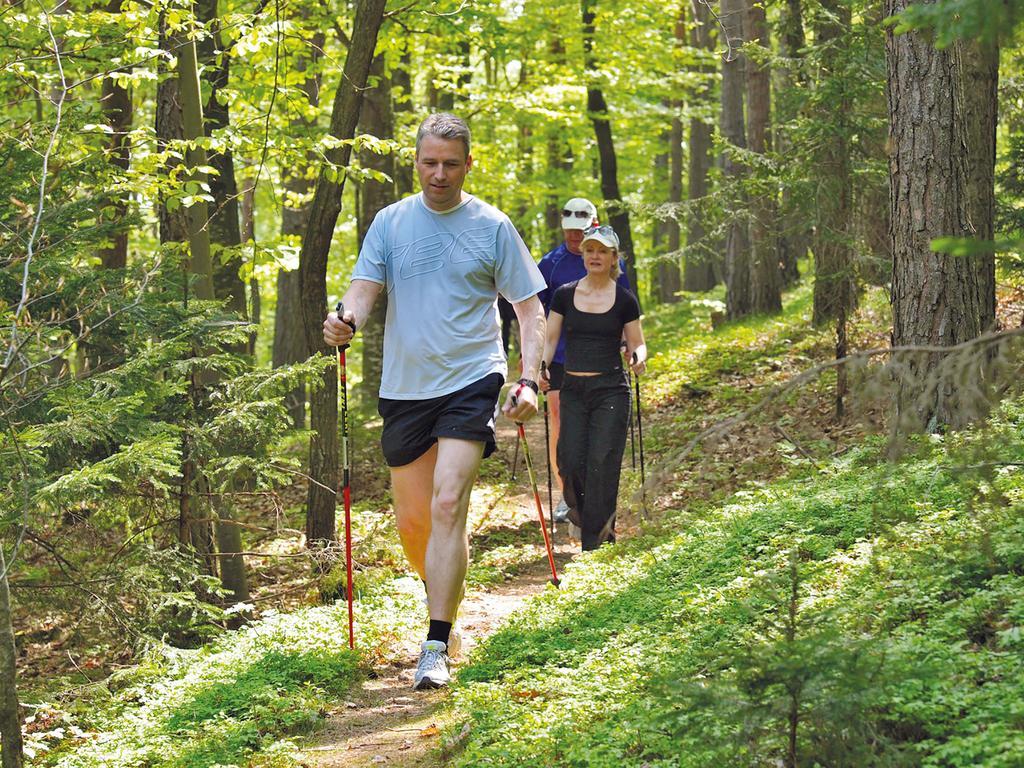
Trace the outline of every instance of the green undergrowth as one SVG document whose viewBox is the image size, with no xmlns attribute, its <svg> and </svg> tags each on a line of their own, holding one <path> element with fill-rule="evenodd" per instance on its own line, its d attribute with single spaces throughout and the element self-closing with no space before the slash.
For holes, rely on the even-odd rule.
<svg viewBox="0 0 1024 768">
<path fill-rule="evenodd" d="M 988 428 L 961 436 L 919 440 L 912 455 L 890 464 L 880 440 L 869 440 L 810 475 L 791 477 L 737 493 L 722 505 L 672 513 L 657 530 L 579 558 L 566 569 L 562 590 L 549 589 L 511 624 L 490 639 L 461 671 L 453 706 L 459 716 L 448 737 L 453 764 L 461 766 L 817 766 L 1012 766 L 1024 764 L 1024 482 L 1017 464 L 1024 461 L 1024 407 L 1005 407 Z"/>
<path fill-rule="evenodd" d="M 283 613 L 266 612 L 261 619 L 198 650 L 178 650 L 165 646 L 153 649 L 139 666 L 114 677 L 59 713 L 59 723 L 49 730 L 30 733 L 29 747 L 38 757 L 33 764 L 58 768 L 142 768 L 200 768 L 242 765 L 278 766 L 295 765 L 292 737 L 307 733 L 321 722 L 325 713 L 364 675 L 367 661 L 390 653 L 391 646 L 410 629 L 404 622 L 416 616 L 422 591 L 415 580 L 398 578 L 363 593 L 356 610 L 357 653 L 348 649 L 347 611 L 344 602 Z"/>
</svg>

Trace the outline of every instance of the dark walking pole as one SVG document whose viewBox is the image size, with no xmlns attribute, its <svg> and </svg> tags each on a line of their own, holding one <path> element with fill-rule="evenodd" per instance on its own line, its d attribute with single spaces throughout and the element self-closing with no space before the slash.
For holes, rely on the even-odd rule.
<svg viewBox="0 0 1024 768">
<path fill-rule="evenodd" d="M 633 417 L 633 413 L 631 408 L 629 416 L 630 442 L 632 469 L 636 471 L 635 427 L 635 422 Z M 632 382 L 632 374 L 631 370 L 627 365 L 626 369 L 627 381 L 627 388 L 631 388 Z M 625 351 L 625 341 L 619 349 Z"/>
<path fill-rule="evenodd" d="M 548 393 L 544 392 L 544 410 L 545 442 L 547 470 L 547 485 L 549 505 L 549 522 L 551 535 L 553 536 L 555 532 L 555 526 L 552 487 L 552 474 L 550 444 L 548 397 Z M 541 366 L 541 375 L 544 379 L 545 367 L 543 360 Z"/>
<path fill-rule="evenodd" d="M 341 490 L 344 506 L 346 567 L 349 645 L 350 649 L 354 648 L 354 619 L 353 594 L 351 512 L 350 467 L 348 445 L 348 418 L 346 350 L 348 345 L 337 347 L 340 407 L 339 412 L 343 469 Z M 339 301 L 336 308 L 338 316 L 341 320 L 344 312 L 343 302 Z M 355 333 L 355 324 L 348 323 L 351 328 Z"/>
<path fill-rule="evenodd" d="M 640 385 L 640 375 L 636 374 L 634 378 L 635 385 L 636 401 L 637 427 L 639 436 L 642 501 L 645 518 L 647 514 L 646 498 L 644 448 L 642 428 L 642 415 Z M 636 362 L 636 355 L 634 352 L 633 361 Z"/>
</svg>

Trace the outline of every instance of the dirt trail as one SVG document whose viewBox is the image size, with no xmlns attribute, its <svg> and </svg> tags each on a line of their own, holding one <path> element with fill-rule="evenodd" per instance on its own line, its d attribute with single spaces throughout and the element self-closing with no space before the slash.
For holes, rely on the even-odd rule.
<svg viewBox="0 0 1024 768">
<path fill-rule="evenodd" d="M 412 674 L 423 633 L 402 638 L 402 662 L 374 669 L 375 675 L 328 714 L 326 724 L 313 738 L 302 754 L 301 764 L 313 768 L 358 768 L 381 765 L 407 768 L 438 765 L 437 751 L 440 732 L 444 725 L 440 718 L 448 691 L 415 692 L 412 688 Z M 530 597 L 543 590 L 551 575 L 542 547 L 540 556 L 511 580 L 482 591 L 470 591 L 462 605 L 457 625 L 463 634 L 462 654 L 455 661 L 456 674 L 460 662 L 477 645 L 495 632 Z M 537 519 L 532 493 L 528 489 L 528 477 L 520 455 L 517 477 L 518 494 L 503 501 L 503 519 L 518 522 Z M 538 420 L 530 435 L 530 447 L 539 483 L 547 483 L 542 421 Z M 554 548 L 558 570 L 578 549 L 578 544 L 568 541 L 567 526 L 561 525 L 556 533 Z M 510 426 L 499 429 L 499 445 L 503 449 L 515 444 L 515 431 Z"/>
</svg>

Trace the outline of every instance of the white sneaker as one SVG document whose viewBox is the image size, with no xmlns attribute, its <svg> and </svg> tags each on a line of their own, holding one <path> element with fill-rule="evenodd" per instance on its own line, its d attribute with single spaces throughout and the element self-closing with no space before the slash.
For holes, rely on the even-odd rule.
<svg viewBox="0 0 1024 768">
<path fill-rule="evenodd" d="M 556 523 L 565 523 L 568 519 L 569 506 L 563 497 L 556 506 L 553 512 L 553 518 Z"/>
<path fill-rule="evenodd" d="M 428 640 L 421 643 L 421 652 L 414 678 L 414 690 L 421 690 L 434 689 L 447 686 L 450 680 L 450 663 L 446 644 L 440 641 Z"/>
</svg>

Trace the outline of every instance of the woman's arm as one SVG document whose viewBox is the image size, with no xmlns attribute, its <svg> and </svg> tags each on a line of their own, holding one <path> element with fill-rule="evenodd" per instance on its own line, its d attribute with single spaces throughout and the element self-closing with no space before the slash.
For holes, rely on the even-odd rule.
<svg viewBox="0 0 1024 768">
<path fill-rule="evenodd" d="M 543 371 L 540 384 L 543 391 L 548 391 L 549 387 L 549 375 L 548 371 L 560 338 L 562 329 L 563 316 L 552 309 L 548 314 L 547 321 L 546 340 L 543 358 Z"/>
<path fill-rule="evenodd" d="M 634 373 L 641 374 L 645 372 L 646 368 L 645 362 L 647 358 L 647 349 L 644 338 L 640 320 L 636 319 L 628 323 L 624 327 L 624 334 L 626 338 L 627 346 L 627 350 L 629 354 L 630 365 Z"/>
</svg>

